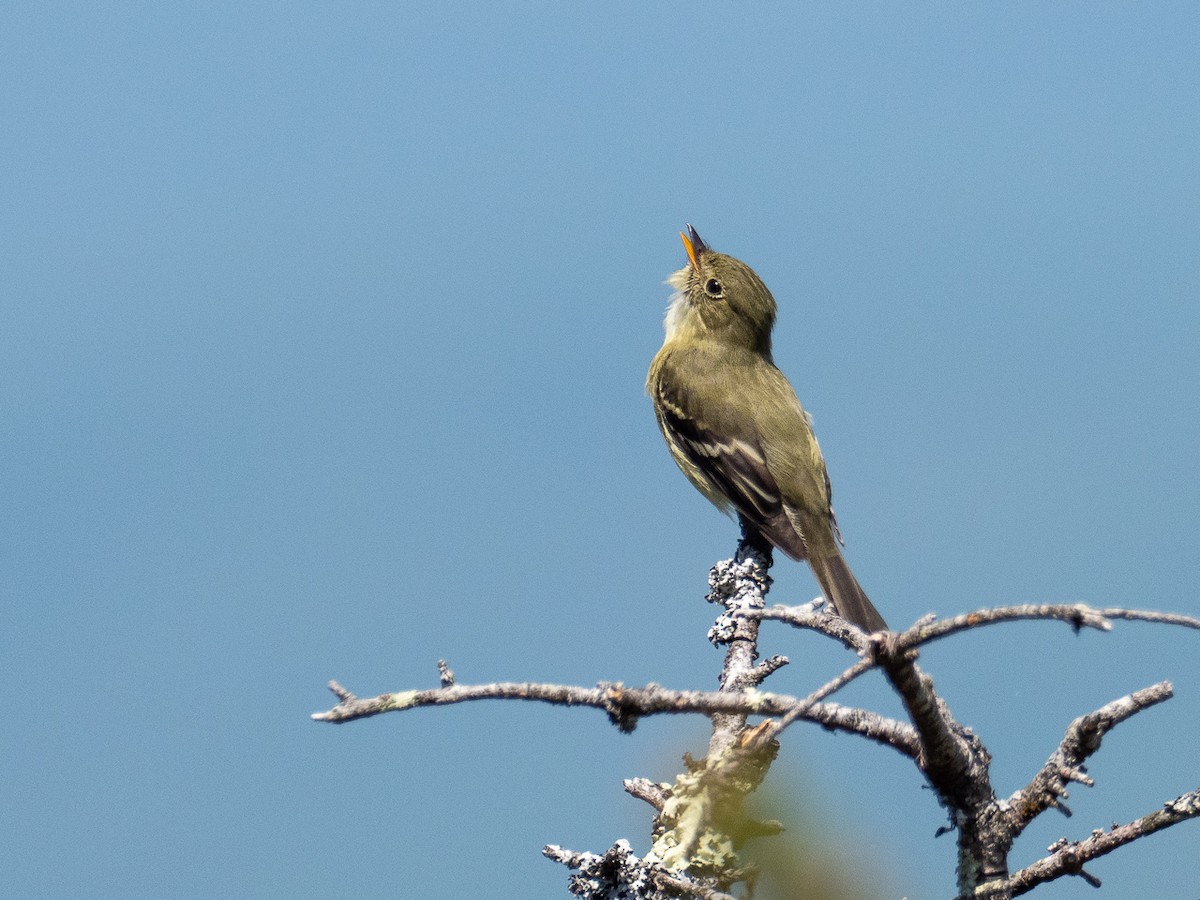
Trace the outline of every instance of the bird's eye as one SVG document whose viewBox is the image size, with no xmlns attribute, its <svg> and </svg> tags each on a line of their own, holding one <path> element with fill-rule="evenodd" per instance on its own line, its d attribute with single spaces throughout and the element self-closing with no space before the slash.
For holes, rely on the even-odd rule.
<svg viewBox="0 0 1200 900">
<path fill-rule="evenodd" d="M 723 293 L 723 287 L 720 281 L 714 278 L 710 278 L 705 282 L 704 289 L 707 294 L 713 297 L 720 297 Z"/>
</svg>

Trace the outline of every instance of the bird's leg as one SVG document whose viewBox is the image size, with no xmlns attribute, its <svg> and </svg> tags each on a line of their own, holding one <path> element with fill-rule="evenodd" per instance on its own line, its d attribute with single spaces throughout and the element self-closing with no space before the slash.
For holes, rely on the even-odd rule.
<svg viewBox="0 0 1200 900">
<path fill-rule="evenodd" d="M 743 517 L 739 515 L 739 522 L 741 529 L 741 538 L 738 545 L 735 558 L 739 562 L 744 562 L 749 552 L 755 551 L 762 556 L 766 570 L 773 565 L 773 546 L 761 533 L 758 529 L 751 524 Z"/>
</svg>

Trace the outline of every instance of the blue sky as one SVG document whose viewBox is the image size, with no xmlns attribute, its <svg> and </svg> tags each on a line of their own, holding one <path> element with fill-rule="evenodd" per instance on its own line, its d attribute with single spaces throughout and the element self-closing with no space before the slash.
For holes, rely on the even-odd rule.
<svg viewBox="0 0 1200 900">
<path fill-rule="evenodd" d="M 647 809 L 620 791 L 623 777 L 672 778 L 682 752 L 704 749 L 703 720 L 651 720 L 621 736 L 596 712 L 490 703 L 426 711 L 334 728 L 309 722 L 333 677 L 360 694 L 434 685 L 444 656 L 462 679 L 714 686 L 720 656 L 703 639 L 715 611 L 702 602 L 708 565 L 732 552 L 737 530 L 687 485 L 662 448 L 642 386 L 669 292 L 662 280 L 685 261 L 676 233 L 685 224 L 758 269 L 781 303 L 775 357 L 816 419 L 853 568 L 890 623 L 1015 601 L 1080 601 L 1196 612 L 1200 343 L 1200 13 L 1193 4 L 882 4 L 748 7 L 698 1 L 687 5 L 439 4 L 33 4 L 5 10 L 0 26 L 0 361 L 0 670 L 6 683 L 1 892 L 12 897 L 564 897 L 565 871 L 539 856 L 544 842 L 600 851 L 622 836 L 647 849 Z M 1123 623 L 1107 636 L 1027 623 L 931 646 L 922 659 L 955 712 L 991 746 L 999 792 L 1023 785 L 1077 714 L 1167 677 L 1178 697 L 1113 732 L 1090 768 L 1098 786 L 1072 791 L 1073 819 L 1046 816 L 1016 848 L 1014 865 L 1032 862 L 1050 841 L 1129 819 L 1198 784 L 1200 665 L 1196 634 Z M 954 850 L 940 811 L 910 766 L 865 742 L 796 725 L 772 776 L 779 791 L 794 791 L 878 874 L 881 896 L 950 896 Z M 1092 865 L 1106 892 L 1072 881 L 1036 895 L 1195 898 L 1200 827 L 1191 822 Z M 793 658 L 769 687 L 803 694 L 844 668 L 845 653 L 774 626 L 761 649 Z M 805 568 L 783 561 L 772 600 L 803 603 L 817 592 Z M 897 704 L 874 678 L 842 698 L 895 713 Z"/>
</svg>

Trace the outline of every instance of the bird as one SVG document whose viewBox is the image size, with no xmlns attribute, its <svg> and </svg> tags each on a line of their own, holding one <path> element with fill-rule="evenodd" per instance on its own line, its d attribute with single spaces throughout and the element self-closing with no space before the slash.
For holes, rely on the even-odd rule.
<svg viewBox="0 0 1200 900">
<path fill-rule="evenodd" d="M 688 479 L 718 510 L 738 516 L 746 539 L 767 549 L 773 546 L 794 560 L 807 562 L 835 613 L 867 632 L 887 630 L 886 623 L 856 579 L 841 553 L 842 537 L 832 508 L 830 480 L 809 418 L 787 378 L 772 361 L 772 333 L 778 307 L 772 293 L 749 265 L 731 256 L 713 251 L 689 223 L 681 234 L 688 265 L 670 276 L 667 283 L 675 289 L 664 319 L 665 340 L 650 365 L 646 383 L 657 421 L 672 458 Z"/>
</svg>

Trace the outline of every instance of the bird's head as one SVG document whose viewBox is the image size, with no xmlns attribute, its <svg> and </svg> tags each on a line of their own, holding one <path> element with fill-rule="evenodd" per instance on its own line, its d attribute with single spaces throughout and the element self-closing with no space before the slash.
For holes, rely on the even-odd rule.
<svg viewBox="0 0 1200 900">
<path fill-rule="evenodd" d="M 667 283 L 675 288 L 665 323 L 668 340 L 677 337 L 713 340 L 760 352 L 769 357 L 771 332 L 776 316 L 776 303 L 769 289 L 748 265 L 730 256 L 715 252 L 706 245 L 692 226 L 688 224 L 686 233 L 680 233 L 688 256 L 688 265 L 670 276 Z"/>
</svg>

